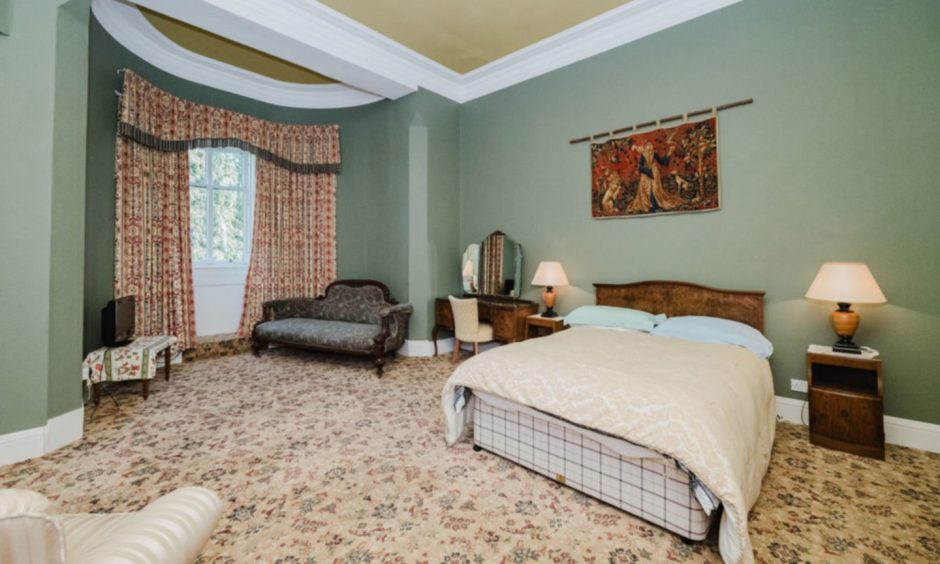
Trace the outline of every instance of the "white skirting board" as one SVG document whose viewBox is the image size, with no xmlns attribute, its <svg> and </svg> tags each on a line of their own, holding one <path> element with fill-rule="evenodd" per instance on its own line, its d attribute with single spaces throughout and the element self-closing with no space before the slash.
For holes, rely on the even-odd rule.
<svg viewBox="0 0 940 564">
<path fill-rule="evenodd" d="M 84 418 L 84 407 L 74 410 L 48 420 L 45 426 L 20 431 L 0 436 L 0 466 L 14 463 L 46 454 L 82 438 Z"/>
<path fill-rule="evenodd" d="M 434 355 L 434 346 L 433 341 L 407 340 L 399 352 L 402 356 L 417 357 L 430 357 Z M 454 347 L 455 340 L 452 338 L 447 338 L 439 339 L 437 343 L 437 351 L 438 355 L 452 352 Z M 500 343 L 494 342 L 480 344 L 480 349 L 481 352 L 500 346 Z M 464 343 L 461 348 L 466 351 L 472 350 L 470 344 Z"/>
<path fill-rule="evenodd" d="M 900 418 L 892 416 L 884 416 L 885 438 L 887 443 L 923 450 L 940 453 L 940 425 Z M 777 415 L 779 419 L 798 424 L 808 424 L 808 411 L 805 400 L 776 396 Z"/>
<path fill-rule="evenodd" d="M 402 356 L 417 357 L 431 357 L 434 353 L 434 345 L 433 341 L 427 340 L 406 340 L 399 352 Z M 454 342 L 454 338 L 444 338 L 437 341 L 437 350 L 438 354 L 449 353 L 453 351 Z"/>
</svg>

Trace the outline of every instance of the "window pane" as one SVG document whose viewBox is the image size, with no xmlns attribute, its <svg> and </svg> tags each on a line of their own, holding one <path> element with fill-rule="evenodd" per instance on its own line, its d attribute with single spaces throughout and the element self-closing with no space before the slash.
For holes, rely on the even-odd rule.
<svg viewBox="0 0 940 564">
<path fill-rule="evenodd" d="M 193 149 L 189 151 L 190 183 L 205 184 L 206 182 L 206 154 L 205 149 Z"/>
<path fill-rule="evenodd" d="M 243 170 L 243 161 L 240 152 L 230 151 L 212 151 L 212 175 L 214 185 L 224 187 L 240 187 L 242 184 Z"/>
<path fill-rule="evenodd" d="M 206 215 L 208 211 L 207 190 L 203 188 L 190 187 L 191 238 L 192 260 L 198 262 L 207 260 L 207 231 Z"/>
<path fill-rule="evenodd" d="M 244 244 L 244 193 L 240 191 L 218 190 L 213 192 L 213 259 L 216 261 L 242 263 L 246 258 Z"/>
</svg>

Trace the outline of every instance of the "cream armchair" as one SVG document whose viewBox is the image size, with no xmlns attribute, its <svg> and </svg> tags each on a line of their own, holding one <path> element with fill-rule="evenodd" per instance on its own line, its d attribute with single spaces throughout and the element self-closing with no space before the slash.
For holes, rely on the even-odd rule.
<svg viewBox="0 0 940 564">
<path fill-rule="evenodd" d="M 56 514 L 50 511 L 50 501 L 40 494 L 26 490 L 12 489 L 0 490 L 0 562 L 7 564 L 83 563 L 112 564 L 124 563 L 151 564 L 191 563 L 206 544 L 221 515 L 222 505 L 215 493 L 202 487 L 183 487 L 159 498 L 136 513 L 106 514 Z"/>
</svg>

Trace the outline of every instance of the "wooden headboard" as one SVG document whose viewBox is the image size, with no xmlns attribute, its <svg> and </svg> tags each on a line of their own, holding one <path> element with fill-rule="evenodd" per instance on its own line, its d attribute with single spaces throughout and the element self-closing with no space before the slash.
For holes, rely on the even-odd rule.
<svg viewBox="0 0 940 564">
<path fill-rule="evenodd" d="M 620 284 L 595 283 L 597 305 L 603 305 L 632 308 L 656 314 L 665 313 L 668 317 L 691 315 L 717 317 L 736 321 L 749 325 L 762 332 L 764 323 L 763 292 L 716 289 L 690 283 L 674 281 L 643 281 L 634 283 Z"/>
</svg>

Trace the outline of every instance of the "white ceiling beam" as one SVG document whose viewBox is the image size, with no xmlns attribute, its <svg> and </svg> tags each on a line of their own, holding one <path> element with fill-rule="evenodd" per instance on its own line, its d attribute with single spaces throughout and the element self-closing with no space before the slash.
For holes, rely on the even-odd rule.
<svg viewBox="0 0 940 564">
<path fill-rule="evenodd" d="M 386 70 L 383 59 L 388 57 L 377 57 L 347 34 L 338 33 L 334 26 L 324 25 L 311 11 L 288 0 L 267 0 L 263 2 L 239 0 L 130 0 L 130 2 L 256 49 L 332 78 L 355 88 L 387 98 L 396 99 L 416 91 L 418 83 Z"/>
<path fill-rule="evenodd" d="M 136 6 L 115 0 L 92 0 L 92 9 L 97 20 L 113 38 L 134 54 L 165 72 L 197 83 L 279 106 L 322 109 L 350 107 L 372 103 L 384 98 L 341 84 L 304 84 L 285 82 L 255 73 L 187 50 L 172 41 L 151 25 Z"/>
</svg>

